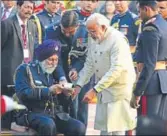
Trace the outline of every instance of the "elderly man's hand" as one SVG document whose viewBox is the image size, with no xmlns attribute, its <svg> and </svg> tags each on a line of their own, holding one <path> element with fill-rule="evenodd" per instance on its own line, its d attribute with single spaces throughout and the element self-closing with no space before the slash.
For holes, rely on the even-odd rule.
<svg viewBox="0 0 167 136">
<path fill-rule="evenodd" d="M 63 94 L 66 96 L 70 96 L 74 93 L 74 89 L 72 88 L 64 88 L 63 90 Z"/>
<path fill-rule="evenodd" d="M 72 69 L 69 73 L 69 77 L 71 81 L 76 81 L 78 77 L 78 74 L 76 70 L 74 69 Z"/>
<path fill-rule="evenodd" d="M 59 84 L 55 84 L 57 85 L 53 85 L 49 87 L 50 92 L 55 95 L 62 93 L 63 89 L 63 86 Z"/>
<path fill-rule="evenodd" d="M 97 93 L 93 88 L 89 90 L 85 95 L 82 101 L 86 103 L 87 103 L 91 102 L 93 98 L 97 95 Z"/>
<path fill-rule="evenodd" d="M 81 87 L 79 86 L 75 86 L 72 96 L 73 101 L 80 92 L 81 91 Z"/>
<path fill-rule="evenodd" d="M 136 109 L 140 107 L 139 103 L 140 99 L 140 96 L 136 96 L 133 94 L 131 99 L 130 104 L 131 107 Z"/>
</svg>

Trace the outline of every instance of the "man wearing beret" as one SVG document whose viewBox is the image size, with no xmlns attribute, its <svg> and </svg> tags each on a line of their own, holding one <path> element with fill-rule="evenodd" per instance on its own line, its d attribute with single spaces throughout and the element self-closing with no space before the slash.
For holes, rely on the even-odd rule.
<svg viewBox="0 0 167 136">
<path fill-rule="evenodd" d="M 140 16 L 143 21 L 144 25 L 142 29 L 142 32 L 139 38 L 138 43 L 139 48 L 138 53 L 142 57 L 143 67 L 142 69 L 134 91 L 134 96 L 131 101 L 131 106 L 134 108 L 141 108 L 141 114 L 150 116 L 155 115 L 159 116 L 163 119 L 167 119 L 167 86 L 166 82 L 167 78 L 167 72 L 165 64 L 167 59 L 167 47 L 166 45 L 167 41 L 166 36 L 167 38 L 167 23 L 158 12 L 158 6 L 156 1 L 145 1 L 141 0 L 143 1 L 139 1 L 140 12 Z M 141 98 L 141 103 L 139 106 L 139 102 Z"/>
<path fill-rule="evenodd" d="M 68 90 L 64 88 L 60 85 L 55 83 L 52 73 L 57 67 L 60 50 L 60 42 L 51 40 L 46 40 L 39 46 L 35 49 L 35 53 L 37 61 L 27 64 L 23 64 L 18 67 L 16 71 L 15 80 L 15 86 L 17 98 L 18 98 L 20 103 L 24 104 L 28 110 L 20 112 L 16 115 L 16 123 L 19 125 L 25 126 L 36 130 L 39 135 L 54 135 L 58 132 L 62 133 L 66 135 L 84 135 L 85 131 L 85 125 L 79 121 L 74 119 L 70 117 L 63 105 L 68 103 Z"/>
</svg>

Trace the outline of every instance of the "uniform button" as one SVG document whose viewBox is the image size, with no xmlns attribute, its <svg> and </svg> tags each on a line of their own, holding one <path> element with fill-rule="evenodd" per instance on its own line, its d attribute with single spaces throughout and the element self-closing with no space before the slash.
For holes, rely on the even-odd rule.
<svg viewBox="0 0 167 136">
<path fill-rule="evenodd" d="M 101 51 L 100 54 L 103 54 Z"/>
<path fill-rule="evenodd" d="M 96 54 L 98 52 L 95 51 L 94 53 Z"/>
<path fill-rule="evenodd" d="M 95 62 L 96 63 L 97 63 L 96 59 Z"/>
<path fill-rule="evenodd" d="M 96 72 L 99 72 L 99 70 L 96 70 Z"/>
</svg>

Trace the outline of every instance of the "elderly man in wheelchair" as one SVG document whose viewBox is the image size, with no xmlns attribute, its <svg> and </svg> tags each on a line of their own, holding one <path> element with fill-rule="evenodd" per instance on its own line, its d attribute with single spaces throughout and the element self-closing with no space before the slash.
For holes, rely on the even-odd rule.
<svg viewBox="0 0 167 136">
<path fill-rule="evenodd" d="M 28 64 L 21 64 L 17 69 L 15 75 L 15 87 L 16 93 L 14 97 L 20 102 L 18 103 L 24 104 L 28 109 L 17 112 L 16 110 L 15 118 L 18 125 L 25 126 L 34 130 L 40 135 L 55 135 L 59 132 L 65 135 L 85 135 L 86 128 L 84 124 L 77 120 L 69 116 L 69 103 L 71 102 L 71 98 L 73 93 L 73 89 L 69 88 L 68 84 L 66 85 L 55 84 L 55 81 L 52 74 L 56 67 L 58 63 L 58 58 L 60 51 L 60 42 L 51 40 L 46 40 L 40 45 L 35 49 L 36 60 Z"/>
</svg>

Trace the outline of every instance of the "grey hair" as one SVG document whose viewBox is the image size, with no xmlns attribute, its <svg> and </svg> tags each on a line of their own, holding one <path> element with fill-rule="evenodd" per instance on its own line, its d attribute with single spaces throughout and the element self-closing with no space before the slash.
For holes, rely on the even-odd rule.
<svg viewBox="0 0 167 136">
<path fill-rule="evenodd" d="M 107 27 L 111 26 L 110 25 L 110 23 L 108 19 L 103 15 L 98 13 L 95 13 L 93 14 L 88 18 L 86 22 L 86 26 L 87 26 L 89 22 L 94 21 L 98 24 L 97 25 L 103 26 L 101 25 L 103 25 Z"/>
</svg>

